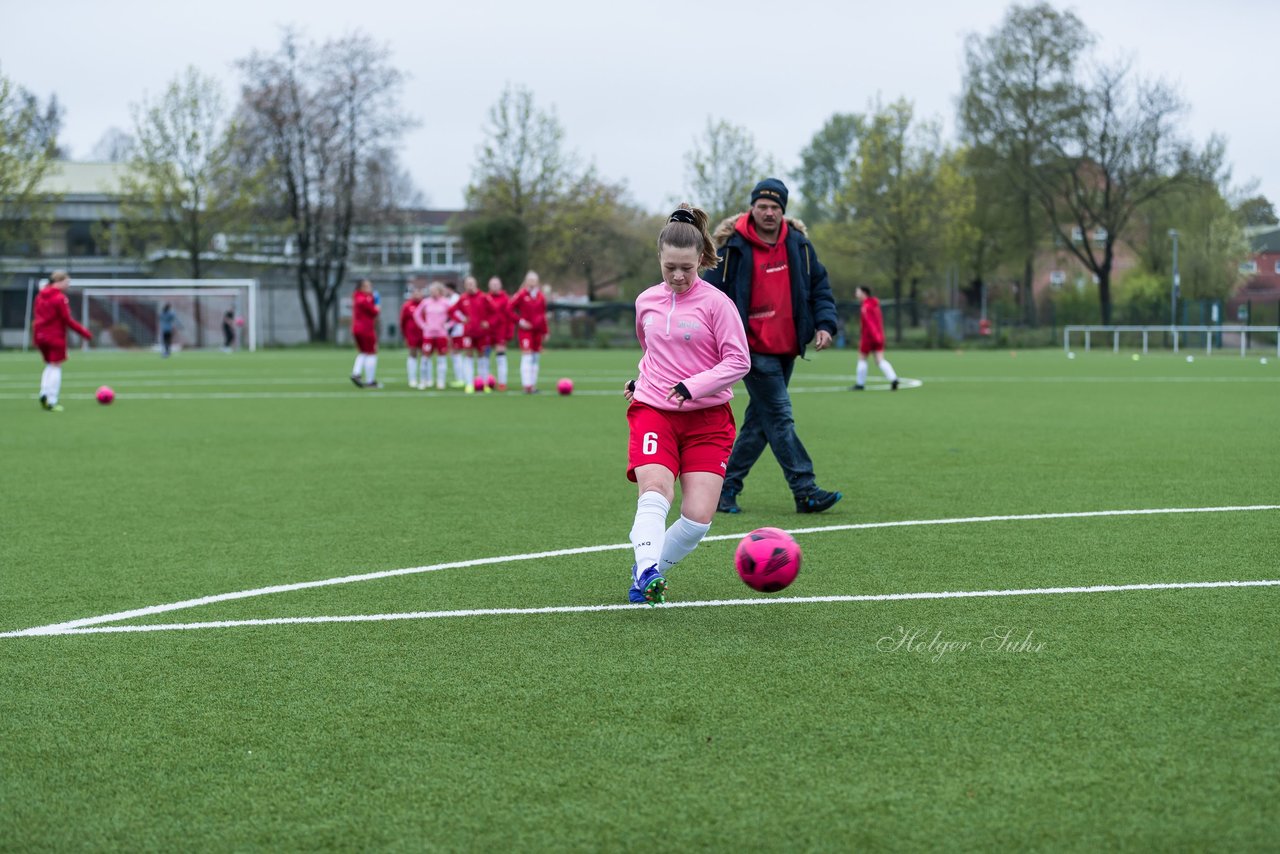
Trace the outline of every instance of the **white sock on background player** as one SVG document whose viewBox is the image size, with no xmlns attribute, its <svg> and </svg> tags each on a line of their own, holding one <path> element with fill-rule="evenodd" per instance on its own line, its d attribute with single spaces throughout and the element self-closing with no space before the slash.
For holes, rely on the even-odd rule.
<svg viewBox="0 0 1280 854">
<path fill-rule="evenodd" d="M 638 573 L 658 564 L 663 551 L 666 528 L 666 520 L 671 504 L 658 492 L 646 492 L 639 497 L 633 527 L 630 533 Z"/>
<path fill-rule="evenodd" d="M 533 386 L 532 375 L 532 354 L 528 353 L 522 353 L 520 360 L 520 369 L 522 386 L 527 389 Z"/>
<path fill-rule="evenodd" d="M 433 363 L 431 357 L 422 357 L 422 366 L 420 375 L 421 379 L 421 385 L 426 386 L 430 386 L 434 384 L 434 378 Z"/>
<path fill-rule="evenodd" d="M 437 388 L 444 388 L 447 380 L 447 374 L 448 358 L 443 355 L 436 355 L 437 377 Z"/>
<path fill-rule="evenodd" d="M 409 356 L 407 360 L 407 372 L 408 382 L 411 387 L 415 387 L 418 383 L 418 372 L 419 368 L 417 356 Z"/>
<path fill-rule="evenodd" d="M 709 530 L 710 523 L 697 523 L 682 515 L 667 529 L 662 548 L 659 569 L 663 574 L 693 551 Z"/>
<path fill-rule="evenodd" d="M 376 372 L 377 356 L 373 354 L 366 354 L 364 364 L 364 375 L 366 385 L 371 385 L 376 382 Z"/>
<path fill-rule="evenodd" d="M 540 353 L 531 353 L 531 379 L 529 385 L 536 387 L 538 382 L 540 363 Z"/>
<path fill-rule="evenodd" d="M 857 363 L 856 374 L 856 385 L 861 386 L 865 386 L 868 370 L 868 364 L 866 359 L 860 358 Z"/>
<path fill-rule="evenodd" d="M 363 372 L 365 360 L 365 356 L 363 353 L 359 353 L 356 357 L 352 371 L 352 377 L 360 377 Z"/>
<path fill-rule="evenodd" d="M 452 354 L 453 370 L 456 380 L 461 381 L 465 381 L 465 372 L 463 367 L 465 360 L 462 353 L 456 352 Z"/>
<path fill-rule="evenodd" d="M 881 359 L 878 363 L 879 368 L 886 378 L 892 382 L 897 380 L 898 378 L 891 364 L 886 359 Z"/>
<path fill-rule="evenodd" d="M 508 366 L 506 353 L 495 353 L 496 373 L 496 380 L 499 385 L 506 386 L 508 378 Z"/>
</svg>

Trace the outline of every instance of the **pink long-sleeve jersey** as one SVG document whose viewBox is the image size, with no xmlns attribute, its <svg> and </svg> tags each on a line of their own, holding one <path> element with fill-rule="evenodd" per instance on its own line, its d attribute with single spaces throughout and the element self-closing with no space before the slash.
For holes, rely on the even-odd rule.
<svg viewBox="0 0 1280 854">
<path fill-rule="evenodd" d="M 745 331 L 737 308 L 728 296 L 699 278 L 685 293 L 677 294 L 664 282 L 647 289 L 636 299 L 636 332 L 643 351 L 634 398 L 651 407 L 666 410 L 707 408 L 725 403 L 733 398 L 731 386 L 749 372 L 750 360 Z M 682 382 L 693 397 L 682 406 L 666 399 L 672 387 Z"/>
<path fill-rule="evenodd" d="M 447 327 L 450 322 L 451 303 L 447 297 L 427 297 L 420 302 L 415 313 L 416 320 L 423 331 L 424 336 L 428 338 L 442 338 L 448 336 Z"/>
</svg>

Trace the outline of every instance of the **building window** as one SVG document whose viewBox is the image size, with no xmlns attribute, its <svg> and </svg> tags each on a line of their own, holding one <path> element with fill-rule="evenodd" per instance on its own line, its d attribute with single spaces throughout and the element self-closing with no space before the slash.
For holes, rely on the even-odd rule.
<svg viewBox="0 0 1280 854">
<path fill-rule="evenodd" d="M 1275 261 L 1275 273 L 1280 276 L 1280 260 Z"/>
<path fill-rule="evenodd" d="M 1059 270 L 1051 271 L 1049 278 L 1050 284 L 1056 287 L 1059 287 L 1064 284 L 1066 280 L 1066 276 L 1065 272 Z"/>
<path fill-rule="evenodd" d="M 1073 226 L 1071 234 L 1072 241 L 1076 243 L 1082 242 L 1083 238 L 1083 234 L 1082 229 L 1078 226 Z"/>
<path fill-rule="evenodd" d="M 1108 235 L 1106 228 L 1098 227 L 1093 231 L 1093 238 L 1095 245 L 1100 246 L 1105 245 Z"/>
<path fill-rule="evenodd" d="M 1254 275 L 1258 273 L 1258 265 L 1256 259 L 1253 259 L 1242 262 L 1239 266 L 1240 273 L 1246 275 Z"/>
</svg>

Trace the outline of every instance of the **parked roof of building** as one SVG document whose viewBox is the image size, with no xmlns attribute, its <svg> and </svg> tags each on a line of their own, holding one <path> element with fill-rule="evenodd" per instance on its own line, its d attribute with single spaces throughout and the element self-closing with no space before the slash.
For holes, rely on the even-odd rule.
<svg viewBox="0 0 1280 854">
<path fill-rule="evenodd" d="M 1280 253 L 1280 225 L 1272 225 L 1270 226 L 1257 226 L 1246 230 L 1254 253 Z"/>
<path fill-rule="evenodd" d="M 128 167 L 125 163 L 56 161 L 45 175 L 40 186 L 41 191 L 61 195 L 89 195 L 112 194 L 117 193 L 121 177 Z"/>
</svg>

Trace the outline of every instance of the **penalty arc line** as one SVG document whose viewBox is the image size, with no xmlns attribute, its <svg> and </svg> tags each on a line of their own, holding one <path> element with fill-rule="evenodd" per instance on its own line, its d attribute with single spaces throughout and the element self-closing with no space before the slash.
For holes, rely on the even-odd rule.
<svg viewBox="0 0 1280 854">
<path fill-rule="evenodd" d="M 8 632 L 0 633 L 0 638 L 62 634 L 89 626 L 183 610 L 217 603 L 273 594 L 444 570 L 630 549 L 631 543 L 621 543 L 581 547 L 484 558 L 373 572 L 270 586 L 207 596 Z M 885 528 L 1109 517 L 1206 513 L 1269 511 L 1280 510 L 1280 505 L 1245 505 L 1236 506 L 1115 510 L 986 516 L 860 523 L 791 529 L 791 534 L 809 534 Z M 704 542 L 740 539 L 746 532 L 705 537 Z"/>
<path fill-rule="evenodd" d="M 813 604 L 1026 596 L 1196 589 L 1270 587 L 1280 586 L 1280 579 L 1267 580 L 1149 583 L 1020 589 L 927 592 L 710 600 L 665 603 L 661 608 L 691 608 L 799 604 Z M 334 623 L 378 622 L 466 617 L 590 613 L 635 610 L 648 611 L 649 605 L 628 603 L 575 606 L 549 606 L 530 608 L 498 608 L 375 614 L 269 618 L 166 624 L 99 626 L 65 629 L 55 632 L 45 632 L 42 636 L 57 635 L 138 633 L 205 629 Z"/>
</svg>

